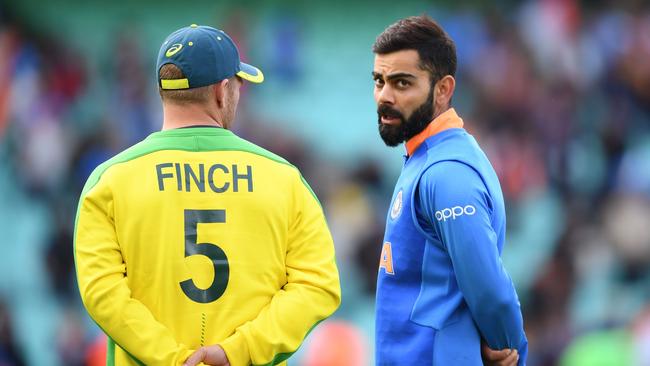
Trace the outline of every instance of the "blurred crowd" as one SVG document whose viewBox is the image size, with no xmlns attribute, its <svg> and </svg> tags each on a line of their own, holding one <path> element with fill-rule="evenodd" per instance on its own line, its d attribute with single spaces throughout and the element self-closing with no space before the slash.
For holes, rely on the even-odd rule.
<svg viewBox="0 0 650 366">
<path fill-rule="evenodd" d="M 505 195 L 508 217 L 508 236 L 503 260 L 518 288 L 530 347 L 528 365 L 594 365 L 650 365 L 650 4 L 642 1 L 581 2 L 565 0 L 527 1 L 504 12 L 497 9 L 424 9 L 441 22 L 457 43 L 459 67 L 455 107 L 488 155 L 498 173 Z M 39 221 L 42 275 L 47 284 L 45 300 L 57 304 L 53 357 L 61 365 L 93 365 L 97 358 L 99 330 L 85 316 L 76 291 L 72 250 L 72 238 L 77 199 L 86 178 L 98 164 L 159 128 L 161 117 L 152 71 L 154 58 L 142 52 L 137 39 L 124 35 L 115 40 L 122 51 L 99 66 L 90 66 L 80 52 L 53 35 L 38 33 L 5 12 L 0 22 L 0 176 L 12 177 L 0 181 L 0 217 L 12 219 L 15 206 L 44 208 Z M 324 365 L 323 358 L 315 356 L 328 346 L 346 348 L 330 365 L 361 364 L 372 362 L 372 303 L 385 216 L 398 167 L 385 165 L 380 158 L 361 154 L 348 164 L 337 164 L 302 141 L 299 133 L 258 121 L 260 112 L 243 96 L 235 132 L 286 158 L 300 168 L 320 198 L 334 236 L 343 284 L 344 302 L 336 317 L 344 323 L 331 333 L 349 335 L 355 342 L 336 342 L 318 332 L 305 347 L 301 361 L 306 365 Z M 27 337 L 15 337 L 14 294 L 4 284 L 0 288 L 0 366 L 29 364 L 33 358 Z M 298 46 L 279 43 L 275 46 L 295 54 Z M 232 28 L 238 41 L 245 44 L 245 33 Z M 32 243 L 2 243 L 3 249 Z M 287 32 L 301 32 L 294 23 Z M 372 82 L 368 77 L 368 93 L 372 93 Z M 9 221 L 6 226 L 26 226 Z"/>
</svg>

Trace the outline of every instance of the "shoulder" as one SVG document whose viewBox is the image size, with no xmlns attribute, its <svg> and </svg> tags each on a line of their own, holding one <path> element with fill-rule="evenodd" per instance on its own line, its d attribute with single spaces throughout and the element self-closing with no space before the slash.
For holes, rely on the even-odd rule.
<svg viewBox="0 0 650 366">
<path fill-rule="evenodd" d="M 282 157 L 268 150 L 245 139 L 235 135 L 234 140 L 233 148 L 241 151 L 256 155 L 260 157 L 268 160 L 271 162 L 286 166 L 296 170 L 299 170 L 295 166 Z"/>
<path fill-rule="evenodd" d="M 107 171 L 116 165 L 130 161 L 156 150 L 156 145 L 151 144 L 149 140 L 144 140 L 124 150 L 96 167 L 89 176 L 83 188 L 81 196 L 83 196 L 101 181 L 101 179 Z"/>
<path fill-rule="evenodd" d="M 314 200 L 320 204 L 319 200 L 315 193 L 298 168 L 280 156 L 265 149 L 251 142 L 237 136 L 235 136 L 239 141 L 240 145 L 239 148 L 241 151 L 245 151 L 249 153 L 258 155 L 276 164 L 276 166 L 278 173 L 283 170 L 285 171 L 285 176 L 289 177 L 294 184 L 293 187 L 302 187 L 299 189 L 305 189 L 309 196 L 313 197 Z"/>
<path fill-rule="evenodd" d="M 303 184 L 311 191 L 311 189 L 303 177 L 299 169 L 284 158 L 239 136 L 233 135 L 234 139 L 233 148 L 238 151 L 253 155 L 258 158 L 261 163 L 267 166 L 269 170 L 279 182 L 286 181 Z"/>
<path fill-rule="evenodd" d="M 452 188 L 457 187 L 461 189 L 469 185 L 477 182 L 481 182 L 481 178 L 478 172 L 470 165 L 464 162 L 456 160 L 443 160 L 432 164 L 424 170 L 420 178 L 420 184 L 433 185 L 440 187 Z"/>
<path fill-rule="evenodd" d="M 275 163 L 280 167 L 285 169 L 290 177 L 295 181 L 299 183 L 300 186 L 304 186 L 314 198 L 318 201 L 318 199 L 308 183 L 303 176 L 299 169 L 282 157 L 240 137 L 235 137 L 241 141 L 242 145 L 241 144 L 242 151 L 246 151 L 250 153 L 258 155 Z"/>
<path fill-rule="evenodd" d="M 461 128 L 454 128 L 442 132 L 433 136 L 426 140 L 427 148 L 427 160 L 431 163 L 444 160 L 476 161 L 481 159 L 483 153 L 475 138 L 465 130 Z"/>
<path fill-rule="evenodd" d="M 443 202 L 459 200 L 465 200 L 478 194 L 482 196 L 487 193 L 487 189 L 479 173 L 471 166 L 463 162 L 454 160 L 444 160 L 431 165 L 422 173 L 418 183 L 419 196 L 431 198 L 438 202 Z"/>
</svg>

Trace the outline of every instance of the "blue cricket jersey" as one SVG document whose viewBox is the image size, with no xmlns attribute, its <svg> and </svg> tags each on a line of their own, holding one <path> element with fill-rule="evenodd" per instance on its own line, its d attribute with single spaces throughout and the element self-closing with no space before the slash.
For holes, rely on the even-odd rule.
<svg viewBox="0 0 650 366">
<path fill-rule="evenodd" d="M 427 138 L 406 160 L 396 185 L 388 215 L 378 277 L 376 304 L 376 365 L 482 365 L 480 350 L 481 337 L 493 349 L 516 348 L 520 355 L 519 365 L 525 365 L 527 347 L 519 301 L 512 282 L 501 262 L 500 255 L 505 239 L 505 208 L 499 181 L 491 165 L 473 137 L 461 128 L 450 128 Z M 452 111 L 445 113 L 461 120 Z"/>
</svg>

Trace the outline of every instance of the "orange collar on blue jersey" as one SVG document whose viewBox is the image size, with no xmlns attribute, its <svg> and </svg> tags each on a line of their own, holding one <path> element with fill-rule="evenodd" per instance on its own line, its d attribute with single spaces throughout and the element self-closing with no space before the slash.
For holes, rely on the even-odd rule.
<svg viewBox="0 0 650 366">
<path fill-rule="evenodd" d="M 457 114 L 452 107 L 437 117 L 422 131 L 407 141 L 405 145 L 408 156 L 412 156 L 416 149 L 428 138 L 447 129 L 454 128 L 462 128 L 464 124 L 462 119 Z"/>
</svg>

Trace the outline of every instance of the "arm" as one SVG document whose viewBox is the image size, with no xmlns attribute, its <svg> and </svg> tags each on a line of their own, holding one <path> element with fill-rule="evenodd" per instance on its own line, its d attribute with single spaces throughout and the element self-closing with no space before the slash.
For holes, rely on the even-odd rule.
<svg viewBox="0 0 650 366">
<path fill-rule="evenodd" d="M 142 363 L 149 365 L 179 365 L 191 354 L 191 350 L 176 341 L 171 331 L 157 321 L 145 305 L 131 297 L 131 292 L 127 284 L 126 269 L 117 239 L 113 219 L 113 199 L 109 187 L 100 180 L 94 187 L 85 188 L 79 204 L 75 229 L 74 248 L 76 271 L 81 298 L 89 314 L 105 333 L 123 349 Z"/>
<path fill-rule="evenodd" d="M 518 350 L 523 364 L 526 355 L 527 343 L 523 328 L 523 321 L 517 296 L 512 281 L 503 267 L 497 246 L 497 235 L 491 225 L 492 199 L 479 175 L 467 165 L 457 162 L 448 161 L 435 164 L 424 173 L 419 183 L 419 203 L 426 222 L 430 224 L 445 246 L 450 257 L 458 285 L 482 336 L 491 349 L 513 348 Z"/>
<path fill-rule="evenodd" d="M 340 288 L 338 272 L 335 261 L 333 242 L 321 208 L 316 198 L 307 185 L 297 178 L 294 187 L 294 219 L 289 229 L 286 263 L 287 283 L 273 298 L 255 319 L 238 327 L 234 334 L 220 343 L 227 355 L 230 365 L 235 366 L 252 364 L 257 365 L 276 364 L 286 359 L 295 352 L 311 329 L 334 312 L 340 304 Z"/>
</svg>

